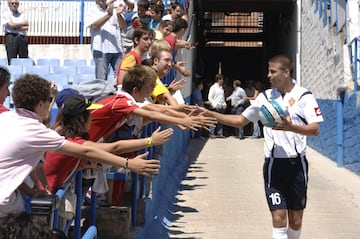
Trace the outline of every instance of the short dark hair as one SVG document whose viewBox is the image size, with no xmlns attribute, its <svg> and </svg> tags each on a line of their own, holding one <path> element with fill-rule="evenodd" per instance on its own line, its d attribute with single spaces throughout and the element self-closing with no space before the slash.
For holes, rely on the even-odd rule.
<svg viewBox="0 0 360 239">
<path fill-rule="evenodd" d="M 138 8 L 141 7 L 145 7 L 143 8 L 148 9 L 150 5 L 150 2 L 147 0 L 139 0 L 137 3 Z"/>
<path fill-rule="evenodd" d="M 44 79 L 37 75 L 31 74 L 25 74 L 15 81 L 12 93 L 14 104 L 16 108 L 24 108 L 31 111 L 34 111 L 36 106 L 40 101 L 44 101 L 49 100 L 50 96 L 50 89 L 51 85 L 50 81 Z"/>
<path fill-rule="evenodd" d="M 168 26 L 172 26 L 173 28 L 173 21 L 169 20 L 162 20 L 159 25 L 159 28 L 163 28 Z"/>
<path fill-rule="evenodd" d="M 162 3 L 160 4 L 155 4 L 150 7 L 154 12 L 161 15 L 161 16 L 164 15 L 165 9 L 163 4 Z"/>
<path fill-rule="evenodd" d="M 52 231 L 48 226 L 47 223 L 39 218 L 33 217 L 31 215 L 23 212 L 16 214 L 10 214 L 5 217 L 0 218 L 0 239 L 6 239 L 10 238 L 15 239 L 35 239 L 33 238 L 42 239 L 49 239 L 53 238 Z"/>
<path fill-rule="evenodd" d="M 174 10 L 179 6 L 183 11 L 183 5 L 181 3 L 177 2 L 173 2 L 172 4 L 171 2 L 170 9 Z"/>
<path fill-rule="evenodd" d="M 219 79 L 224 79 L 224 76 L 221 74 L 216 74 L 215 79 L 216 83 Z"/>
<path fill-rule="evenodd" d="M 4 85 L 9 83 L 10 81 L 10 72 L 7 70 L 8 69 L 2 66 L 0 66 L 0 87 L 2 87 Z"/>
<path fill-rule="evenodd" d="M 178 32 L 182 29 L 187 29 L 188 27 L 188 22 L 184 19 L 180 17 L 179 17 L 175 19 L 173 23 L 173 32 Z"/>
<path fill-rule="evenodd" d="M 138 27 L 140 28 L 135 28 L 134 30 L 133 37 L 133 41 L 134 45 L 136 45 L 135 40 L 136 39 L 140 39 L 142 36 L 147 34 L 150 35 L 151 33 L 148 27 Z"/>
<path fill-rule="evenodd" d="M 271 58 L 270 57 L 269 63 L 279 63 L 284 69 L 288 69 L 290 73 L 290 76 L 293 76 L 294 70 L 294 65 L 292 61 L 289 56 L 288 56 L 284 54 L 278 54 L 280 55 L 276 55 Z"/>
</svg>

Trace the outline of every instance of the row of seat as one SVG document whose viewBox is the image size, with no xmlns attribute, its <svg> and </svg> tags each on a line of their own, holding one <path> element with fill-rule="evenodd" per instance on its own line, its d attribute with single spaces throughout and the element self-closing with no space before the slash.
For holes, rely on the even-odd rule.
<svg viewBox="0 0 360 239">
<path fill-rule="evenodd" d="M 32 66 L 10 65 L 11 66 L 6 66 L 12 75 L 15 74 L 20 75 L 28 73 L 29 74 L 37 74 L 43 76 L 43 75 L 52 74 L 65 74 L 69 75 L 86 74 L 90 74 L 95 75 L 95 67 L 94 65 L 88 66 L 54 66 L 38 65 Z"/>
<path fill-rule="evenodd" d="M 79 82 L 93 80 L 95 79 L 95 74 L 77 74 L 69 75 L 65 73 L 45 74 L 41 74 L 35 73 L 46 79 L 52 81 L 54 81 L 57 86 L 58 90 L 59 91 L 60 91 L 66 88 L 71 88 L 73 84 L 78 84 Z M 22 74 L 11 74 L 11 83 L 9 87 L 10 92 L 12 92 L 13 83 L 18 79 L 20 78 Z M 5 99 L 4 105 L 9 108 L 13 108 L 13 103 L 12 98 L 10 93 L 10 96 Z"/>
<path fill-rule="evenodd" d="M 10 65 L 32 66 L 34 65 L 61 66 L 61 65 L 66 66 L 87 66 L 87 60 L 85 59 L 64 59 L 62 65 L 60 59 L 56 58 L 40 58 L 36 60 L 34 60 L 31 58 L 12 58 L 10 61 Z M 9 65 L 8 62 L 7 58 L 0 58 L 0 65 L 5 65 L 5 66 Z M 94 61 L 92 60 L 91 60 L 89 65 L 94 65 Z"/>
</svg>

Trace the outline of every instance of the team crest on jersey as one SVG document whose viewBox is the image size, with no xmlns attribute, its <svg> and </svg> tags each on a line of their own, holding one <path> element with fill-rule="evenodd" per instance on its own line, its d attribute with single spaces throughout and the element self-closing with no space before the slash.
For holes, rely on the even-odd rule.
<svg viewBox="0 0 360 239">
<path fill-rule="evenodd" d="M 295 99 L 294 98 L 290 98 L 289 101 L 289 105 L 292 106 L 294 105 L 295 101 Z"/>
<path fill-rule="evenodd" d="M 321 116 L 322 115 L 321 111 L 319 107 L 315 107 L 314 109 L 316 116 Z"/>
</svg>

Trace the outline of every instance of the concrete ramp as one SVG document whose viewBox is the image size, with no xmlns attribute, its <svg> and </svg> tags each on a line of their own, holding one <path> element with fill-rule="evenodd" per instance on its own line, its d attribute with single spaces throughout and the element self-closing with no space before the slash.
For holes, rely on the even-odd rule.
<svg viewBox="0 0 360 239">
<path fill-rule="evenodd" d="M 188 154 L 190 162 L 188 172 L 182 183 L 177 197 L 174 214 L 175 220 L 170 224 L 170 238 L 199 239 L 258 239 L 271 238 L 271 217 L 266 204 L 263 188 L 262 169 L 263 159 L 263 139 L 249 139 L 241 140 L 231 137 L 223 139 L 191 139 Z M 303 224 L 302 238 L 313 239 L 354 239 L 360 237 L 360 177 L 343 168 L 338 168 L 335 163 L 309 148 L 307 156 L 310 164 L 309 177 L 308 203 L 305 212 Z"/>
</svg>

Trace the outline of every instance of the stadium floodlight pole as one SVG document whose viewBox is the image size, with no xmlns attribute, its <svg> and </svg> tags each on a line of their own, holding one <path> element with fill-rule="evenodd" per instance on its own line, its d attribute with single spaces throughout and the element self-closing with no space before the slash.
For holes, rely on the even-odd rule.
<svg viewBox="0 0 360 239">
<path fill-rule="evenodd" d="M 84 0 L 80 0 L 80 44 L 83 44 L 84 42 Z"/>
</svg>

